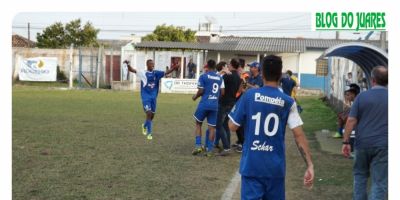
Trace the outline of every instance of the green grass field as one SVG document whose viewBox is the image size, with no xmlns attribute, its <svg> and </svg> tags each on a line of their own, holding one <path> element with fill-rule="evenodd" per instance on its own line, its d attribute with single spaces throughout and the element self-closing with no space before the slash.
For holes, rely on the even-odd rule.
<svg viewBox="0 0 400 200">
<path fill-rule="evenodd" d="M 116 91 L 74 90 L 68 91 L 41 89 L 36 87 L 20 86 L 13 88 L 12 98 L 12 139 L 13 199 L 219 199 L 239 165 L 240 155 L 235 153 L 230 156 L 209 158 L 192 156 L 194 124 L 192 115 L 198 102 L 192 101 L 189 95 L 160 94 L 153 128 L 154 136 L 152 141 L 147 141 L 140 131 L 140 126 L 144 119 L 139 93 Z M 312 132 L 324 128 L 335 129 L 334 113 L 316 98 L 301 98 L 301 103 L 305 110 L 303 114 L 305 129 L 310 140 L 315 162 L 317 177 L 315 188 L 311 193 L 301 188 L 301 177 L 304 172 L 304 163 L 292 163 L 288 158 L 287 175 L 296 174 L 287 178 L 287 187 L 288 199 L 333 199 L 349 199 L 351 194 L 351 163 L 337 155 L 331 155 L 320 151 L 314 138 Z M 292 156 L 299 157 L 299 153 Z M 323 181 L 317 180 L 323 177 Z"/>
</svg>

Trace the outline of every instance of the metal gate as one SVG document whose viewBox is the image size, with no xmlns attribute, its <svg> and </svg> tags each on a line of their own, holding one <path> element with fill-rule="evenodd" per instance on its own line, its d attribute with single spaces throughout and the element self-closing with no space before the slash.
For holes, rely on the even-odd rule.
<svg viewBox="0 0 400 200">
<path fill-rule="evenodd" d="M 102 48 L 94 49 L 84 49 L 80 48 L 78 53 L 79 59 L 79 67 L 77 79 L 78 84 L 78 88 L 94 88 L 98 87 L 99 83 L 101 69 L 103 68 L 102 53 Z"/>
</svg>

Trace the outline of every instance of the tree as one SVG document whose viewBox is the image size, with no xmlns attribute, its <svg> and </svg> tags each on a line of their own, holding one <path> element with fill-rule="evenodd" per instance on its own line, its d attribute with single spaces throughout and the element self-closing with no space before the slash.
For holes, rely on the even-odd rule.
<svg viewBox="0 0 400 200">
<path fill-rule="evenodd" d="M 73 44 L 79 47 L 98 46 L 97 37 L 98 32 L 99 34 L 99 29 L 94 28 L 90 22 L 87 22 L 82 28 L 80 19 L 76 19 L 64 25 L 60 21 L 45 28 L 42 33 L 37 33 L 37 46 L 40 48 L 66 48 Z"/>
<path fill-rule="evenodd" d="M 185 29 L 185 27 L 181 26 L 176 26 L 176 27 L 172 25 L 167 26 L 166 24 L 161 24 L 163 25 L 157 25 L 153 33 L 147 35 L 142 38 L 143 41 L 164 41 L 185 42 L 194 42 L 196 41 L 195 34 L 197 32 L 190 30 L 192 29 Z"/>
</svg>

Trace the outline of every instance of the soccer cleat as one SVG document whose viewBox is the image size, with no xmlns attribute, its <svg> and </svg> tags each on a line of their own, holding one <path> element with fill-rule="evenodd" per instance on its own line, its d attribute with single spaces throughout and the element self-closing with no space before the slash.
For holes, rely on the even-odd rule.
<svg viewBox="0 0 400 200">
<path fill-rule="evenodd" d="M 337 132 L 331 137 L 336 138 L 342 138 L 342 135 L 338 132 Z"/>
<path fill-rule="evenodd" d="M 192 151 L 192 155 L 197 155 L 203 152 L 204 151 L 203 147 L 197 147 Z"/>
<path fill-rule="evenodd" d="M 238 144 L 238 145 L 235 150 L 237 151 L 235 152 L 241 153 L 243 148 L 241 144 Z"/>
<path fill-rule="evenodd" d="M 147 137 L 148 140 L 152 140 L 153 138 L 152 139 L 152 134 L 148 134 Z"/>
<path fill-rule="evenodd" d="M 147 130 L 145 126 L 144 125 L 143 123 L 142 125 L 142 133 L 143 135 L 147 135 Z"/>
<path fill-rule="evenodd" d="M 209 157 L 214 157 L 214 153 L 210 151 L 209 151 L 205 153 L 204 156 Z"/>
<path fill-rule="evenodd" d="M 232 149 L 225 149 L 223 150 L 217 155 L 222 156 L 228 156 L 230 154 L 231 150 Z"/>
<path fill-rule="evenodd" d="M 224 149 L 218 145 L 215 145 L 214 143 L 214 149 L 218 149 L 216 150 L 221 151 Z"/>
</svg>

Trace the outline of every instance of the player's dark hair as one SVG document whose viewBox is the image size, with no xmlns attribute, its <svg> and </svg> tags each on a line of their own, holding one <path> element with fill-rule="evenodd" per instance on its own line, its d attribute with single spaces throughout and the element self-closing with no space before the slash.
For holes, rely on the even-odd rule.
<svg viewBox="0 0 400 200">
<path fill-rule="evenodd" d="M 216 67 L 216 62 L 212 59 L 211 59 L 207 61 L 207 67 L 210 69 L 215 69 Z"/>
<path fill-rule="evenodd" d="M 244 68 L 245 66 L 245 60 L 241 58 L 237 59 L 239 60 L 239 67 L 240 67 Z"/>
<path fill-rule="evenodd" d="M 293 74 L 291 70 L 287 70 L 286 74 L 287 73 L 289 76 L 293 76 L 291 75 Z"/>
<path fill-rule="evenodd" d="M 354 89 L 355 93 L 356 91 L 355 95 L 358 95 L 359 94 L 361 89 L 360 86 L 356 85 L 358 84 L 353 83 L 349 85 L 350 89 Z"/>
<path fill-rule="evenodd" d="M 274 55 L 270 55 L 265 57 L 264 56 L 262 63 L 262 74 L 265 80 L 268 81 L 279 81 L 282 75 L 282 58 Z"/>
<path fill-rule="evenodd" d="M 239 61 L 237 59 L 233 58 L 230 60 L 230 64 L 234 69 L 238 69 L 239 65 Z"/>
<path fill-rule="evenodd" d="M 152 59 L 148 59 L 146 62 L 146 64 L 147 66 L 149 62 L 154 61 Z"/>
<path fill-rule="evenodd" d="M 223 61 L 219 62 L 216 66 L 216 69 L 218 72 L 222 70 L 223 68 L 227 63 Z"/>
<path fill-rule="evenodd" d="M 350 93 L 354 94 L 356 97 L 358 93 L 356 89 L 355 88 L 351 88 L 347 90 L 346 89 L 345 94 L 349 92 Z"/>
</svg>

